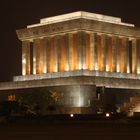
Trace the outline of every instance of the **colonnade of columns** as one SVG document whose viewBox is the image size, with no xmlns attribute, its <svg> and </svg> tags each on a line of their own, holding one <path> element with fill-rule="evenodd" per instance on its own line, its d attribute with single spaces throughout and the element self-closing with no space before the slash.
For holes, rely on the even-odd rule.
<svg viewBox="0 0 140 140">
<path fill-rule="evenodd" d="M 22 42 L 22 75 L 39 74 L 55 72 L 71 71 L 84 69 L 91 70 L 103 71 L 112 72 L 131 73 L 140 74 L 140 40 L 135 38 L 130 38 L 123 36 L 118 36 L 107 34 L 79 31 L 77 32 L 69 33 L 47 37 L 33 39 L 32 41 L 26 40 Z"/>
</svg>

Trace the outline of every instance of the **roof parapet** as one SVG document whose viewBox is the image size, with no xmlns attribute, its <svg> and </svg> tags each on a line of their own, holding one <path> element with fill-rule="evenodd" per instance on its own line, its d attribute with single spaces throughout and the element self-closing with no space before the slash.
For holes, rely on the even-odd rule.
<svg viewBox="0 0 140 140">
<path fill-rule="evenodd" d="M 31 25 L 28 25 L 27 28 L 31 28 L 45 25 L 50 24 L 56 23 L 60 22 L 67 21 L 75 19 L 83 18 L 86 19 L 95 20 L 99 21 L 104 22 L 112 23 L 121 25 L 134 27 L 134 24 L 132 24 L 121 22 L 121 18 L 110 16 L 108 16 L 100 14 L 93 13 L 81 11 L 77 11 L 79 12 L 74 12 L 66 14 L 55 16 L 46 18 L 40 19 L 40 23 Z"/>
</svg>

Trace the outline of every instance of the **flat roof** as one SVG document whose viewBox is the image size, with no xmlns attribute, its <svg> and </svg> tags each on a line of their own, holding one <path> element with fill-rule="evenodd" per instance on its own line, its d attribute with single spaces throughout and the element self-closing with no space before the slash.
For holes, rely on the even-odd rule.
<svg viewBox="0 0 140 140">
<path fill-rule="evenodd" d="M 56 23 L 60 22 L 67 21 L 75 19 L 83 18 L 85 19 L 96 20 L 98 21 L 112 23 L 122 25 L 134 27 L 134 24 L 125 23 L 121 21 L 121 18 L 110 16 L 108 16 L 100 14 L 93 13 L 81 11 L 76 11 L 78 12 L 74 12 L 66 14 L 56 16 L 44 18 L 42 19 L 40 19 L 40 23 L 31 25 L 28 25 L 27 28 L 31 28 L 45 25 L 50 24 Z"/>
</svg>

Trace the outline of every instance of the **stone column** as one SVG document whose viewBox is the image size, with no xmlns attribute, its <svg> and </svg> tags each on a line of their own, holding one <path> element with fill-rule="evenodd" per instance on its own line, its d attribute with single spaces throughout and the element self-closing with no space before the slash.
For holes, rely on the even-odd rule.
<svg viewBox="0 0 140 140">
<path fill-rule="evenodd" d="M 74 56 L 73 43 L 73 34 L 71 33 L 68 34 L 69 38 L 69 42 L 68 40 L 69 44 L 68 42 L 69 50 L 69 70 L 72 71 L 74 70 Z"/>
<path fill-rule="evenodd" d="M 95 70 L 99 70 L 98 59 L 98 36 L 96 32 L 94 35 L 94 42 L 95 46 L 94 59 L 94 68 Z"/>
<path fill-rule="evenodd" d="M 59 34 L 57 37 L 56 35 L 57 41 L 57 58 L 58 60 L 57 59 L 58 63 L 58 72 L 61 72 L 61 36 Z"/>
<path fill-rule="evenodd" d="M 36 74 L 36 42 L 37 41 L 33 40 L 33 74 Z"/>
<path fill-rule="evenodd" d="M 99 34 L 98 37 L 98 59 L 99 71 L 105 71 L 105 36 L 103 34 Z"/>
<path fill-rule="evenodd" d="M 24 40 L 22 43 L 22 75 L 26 75 L 26 44 Z"/>
<path fill-rule="evenodd" d="M 109 65 L 109 36 L 107 35 L 105 35 L 105 56 L 106 54 L 105 63 L 106 66 L 105 71 L 109 72 L 108 71 L 110 70 Z"/>
<path fill-rule="evenodd" d="M 69 46 L 68 39 L 68 35 L 64 34 L 62 37 L 62 51 L 63 49 L 62 55 L 63 63 L 62 61 L 63 67 L 63 71 L 68 71 L 69 69 L 69 49 L 68 44 Z"/>
<path fill-rule="evenodd" d="M 66 52 L 65 39 L 65 35 L 62 35 L 61 38 L 61 65 L 60 63 L 61 67 L 61 71 L 65 71 L 66 63 Z"/>
<path fill-rule="evenodd" d="M 108 43 L 108 49 L 107 47 L 108 51 L 108 71 L 111 72 L 112 70 L 112 36 L 108 36 L 108 41 L 107 45 Z"/>
<path fill-rule="evenodd" d="M 137 39 L 136 41 L 137 45 L 136 43 L 137 49 L 137 74 L 140 74 L 140 40 Z"/>
<path fill-rule="evenodd" d="M 55 67 L 55 52 L 54 41 L 54 37 L 51 37 L 50 40 L 50 47 L 49 45 L 50 49 L 50 72 L 53 73 L 51 72 L 56 72 Z"/>
<path fill-rule="evenodd" d="M 126 41 L 126 45 L 127 49 L 126 47 L 127 53 L 126 51 L 127 55 L 126 53 L 127 59 L 127 73 L 131 73 L 131 63 L 130 59 L 132 59 L 131 56 L 130 52 L 131 54 L 131 45 L 129 40 L 128 37 Z"/>
<path fill-rule="evenodd" d="M 98 61 L 98 70 L 101 71 L 101 35 L 98 34 L 97 37 L 97 47 Z"/>
<path fill-rule="evenodd" d="M 54 72 L 58 72 L 59 68 L 58 67 L 59 63 L 58 62 L 59 57 L 58 56 L 59 52 L 58 54 L 59 48 L 58 42 L 59 43 L 58 39 L 59 39 L 58 35 L 54 37 Z"/>
<path fill-rule="evenodd" d="M 31 41 L 30 44 L 30 73 L 32 76 L 33 72 L 33 41 Z"/>
<path fill-rule="evenodd" d="M 129 73 L 132 73 L 132 41 L 129 37 L 128 43 L 129 55 Z"/>
<path fill-rule="evenodd" d="M 78 37 L 77 33 L 74 33 L 73 36 L 73 43 L 74 57 L 74 70 L 78 70 Z"/>
<path fill-rule="evenodd" d="M 30 41 L 26 40 L 28 41 L 23 41 L 22 44 L 22 75 L 29 75 L 30 73 Z"/>
<path fill-rule="evenodd" d="M 66 60 L 65 71 L 69 71 L 69 35 L 67 33 L 65 36 L 65 41 L 66 55 Z"/>
<path fill-rule="evenodd" d="M 47 37 L 46 42 L 47 40 L 46 44 L 47 42 L 47 49 L 46 47 L 47 53 L 47 73 L 50 73 L 51 71 L 51 48 L 50 43 L 51 45 L 50 41 L 51 43 L 51 38 L 49 37 Z"/>
<path fill-rule="evenodd" d="M 101 71 L 105 71 L 106 65 L 105 61 L 106 63 L 105 59 L 106 61 L 106 53 L 105 55 L 106 49 L 106 45 L 105 47 L 106 43 L 105 40 L 106 42 L 105 37 L 105 35 L 103 33 L 101 36 Z"/>
<path fill-rule="evenodd" d="M 90 34 L 88 33 L 86 33 L 86 47 L 85 45 L 86 49 L 86 69 L 88 69 L 89 71 L 90 61 Z"/>
<path fill-rule="evenodd" d="M 112 36 L 112 67 L 111 72 L 116 72 L 116 47 L 117 49 L 116 42 L 116 36 Z"/>
<path fill-rule="evenodd" d="M 122 37 L 121 38 L 120 42 L 121 40 L 120 45 L 121 45 L 120 52 L 120 61 L 121 59 L 120 64 L 120 72 L 122 73 L 126 73 L 127 68 L 127 64 L 126 66 L 127 62 L 126 64 L 127 60 L 126 57 L 127 59 L 126 54 L 126 50 L 127 52 L 126 47 L 126 38 Z"/>
<path fill-rule="evenodd" d="M 90 33 L 90 61 L 89 70 L 94 70 L 95 68 L 95 38 L 94 33 Z"/>
<path fill-rule="evenodd" d="M 40 52 L 39 47 L 40 43 L 40 39 L 34 39 L 34 51 L 33 55 L 34 59 L 34 64 L 33 65 L 35 66 L 33 66 L 35 70 L 34 74 L 39 74 L 39 58 Z"/>
<path fill-rule="evenodd" d="M 47 43 L 46 38 L 42 38 L 44 39 L 41 39 L 41 55 L 42 53 L 41 58 L 41 73 L 47 73 L 47 54 L 46 56 L 47 50 L 46 52 Z"/>
<path fill-rule="evenodd" d="M 136 74 L 137 72 L 137 50 L 136 43 L 136 39 L 132 39 L 132 73 Z"/>
<path fill-rule="evenodd" d="M 86 66 L 86 33 L 85 32 L 81 32 L 82 40 L 81 39 L 82 43 L 82 69 L 87 69 Z"/>
<path fill-rule="evenodd" d="M 83 60 L 83 51 L 82 51 L 84 43 L 83 45 L 84 36 L 83 38 L 83 36 L 84 32 L 80 31 L 78 33 L 78 69 L 81 70 L 83 65 L 82 58 Z"/>
<path fill-rule="evenodd" d="M 44 73 L 44 64 L 46 67 L 45 59 L 46 61 L 46 57 L 45 54 L 46 56 L 45 52 L 46 53 L 45 49 L 46 47 L 46 43 L 44 39 L 40 39 L 40 38 L 34 40 L 34 45 L 33 58 L 34 60 L 33 69 L 35 69 L 36 66 L 36 70 L 34 70 L 34 75 L 35 74 L 40 74 Z M 45 71 L 46 73 L 46 70 Z"/>
<path fill-rule="evenodd" d="M 120 52 L 121 44 L 121 39 L 118 37 L 116 37 L 116 72 L 120 72 L 120 66 L 121 68 L 120 64 L 121 58 L 120 60 L 120 56 L 121 50 Z"/>
</svg>

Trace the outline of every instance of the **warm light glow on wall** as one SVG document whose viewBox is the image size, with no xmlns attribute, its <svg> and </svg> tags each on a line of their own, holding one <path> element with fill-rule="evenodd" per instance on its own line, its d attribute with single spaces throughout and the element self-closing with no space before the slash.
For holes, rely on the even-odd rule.
<svg viewBox="0 0 140 140">
<path fill-rule="evenodd" d="M 131 66 L 127 65 L 127 73 L 130 73 L 130 67 Z"/>
<path fill-rule="evenodd" d="M 98 65 L 99 64 L 95 63 L 95 70 L 98 70 Z"/>
<path fill-rule="evenodd" d="M 22 75 L 26 75 L 26 59 L 23 59 L 22 62 L 22 68 L 23 66 L 22 71 Z"/>
<path fill-rule="evenodd" d="M 76 106 L 81 107 L 84 105 L 84 101 L 83 97 L 79 96 L 78 99 Z"/>
<path fill-rule="evenodd" d="M 45 65 L 43 68 L 43 73 L 47 73 L 47 70 Z"/>
<path fill-rule="evenodd" d="M 80 61 L 79 64 L 78 69 L 81 70 L 82 69 L 82 65 Z"/>
<path fill-rule="evenodd" d="M 87 69 L 86 64 L 83 64 L 83 70 L 86 70 Z"/>
<path fill-rule="evenodd" d="M 26 64 L 26 59 L 23 59 L 22 62 L 24 64 Z"/>
<path fill-rule="evenodd" d="M 137 69 L 137 74 L 140 74 L 140 69 Z"/>
<path fill-rule="evenodd" d="M 33 74 L 36 74 L 36 58 L 34 56 L 33 61 Z"/>
<path fill-rule="evenodd" d="M 8 101 L 15 101 L 16 100 L 16 96 L 14 95 L 8 95 Z"/>
<path fill-rule="evenodd" d="M 117 64 L 117 72 L 120 72 L 120 66 L 121 65 Z"/>
<path fill-rule="evenodd" d="M 54 66 L 53 71 L 54 72 L 58 72 L 57 66 Z"/>
<path fill-rule="evenodd" d="M 65 71 L 69 71 L 69 66 L 70 65 L 66 64 Z"/>
<path fill-rule="evenodd" d="M 33 72 L 33 74 L 36 74 L 36 69 L 34 67 Z"/>
<path fill-rule="evenodd" d="M 26 70 L 24 68 L 22 71 L 22 75 L 26 75 Z"/>
<path fill-rule="evenodd" d="M 106 71 L 109 72 L 109 65 L 106 65 Z"/>
</svg>

